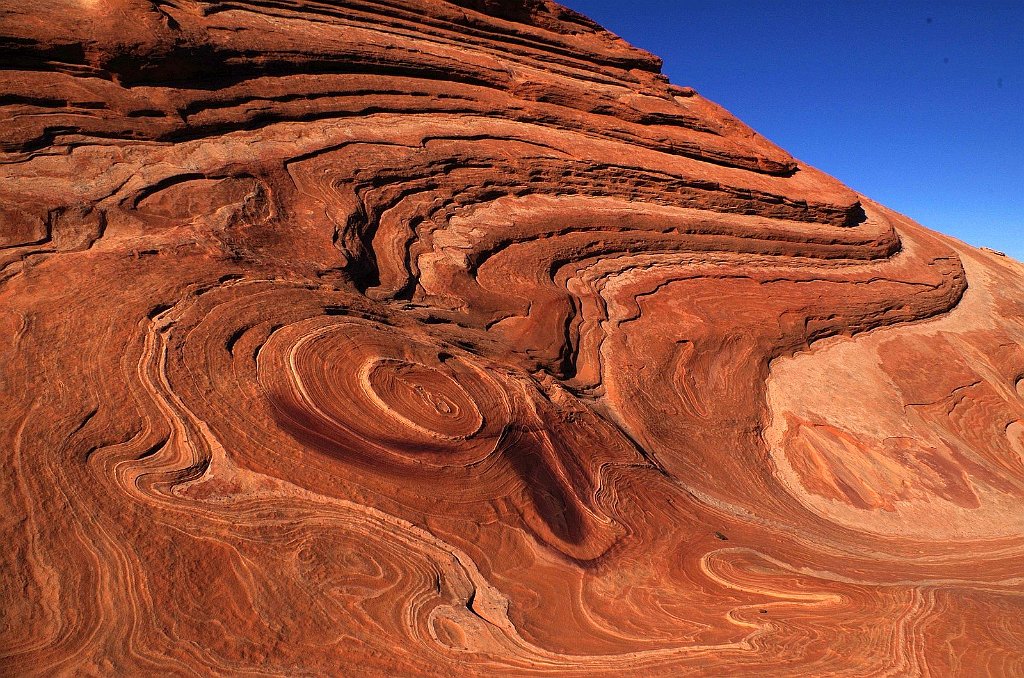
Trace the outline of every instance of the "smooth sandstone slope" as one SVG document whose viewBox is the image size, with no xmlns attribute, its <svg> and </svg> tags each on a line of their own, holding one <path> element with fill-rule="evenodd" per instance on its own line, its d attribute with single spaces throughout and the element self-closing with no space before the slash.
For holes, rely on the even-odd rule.
<svg viewBox="0 0 1024 678">
<path fill-rule="evenodd" d="M 3 439 L 0 670 L 4 675 L 499 675 L 1024 676 L 1024 266 L 929 231 L 795 160 L 711 102 L 659 75 L 660 61 L 547 0 L 229 0 L 0 0 L 0 433 Z"/>
</svg>

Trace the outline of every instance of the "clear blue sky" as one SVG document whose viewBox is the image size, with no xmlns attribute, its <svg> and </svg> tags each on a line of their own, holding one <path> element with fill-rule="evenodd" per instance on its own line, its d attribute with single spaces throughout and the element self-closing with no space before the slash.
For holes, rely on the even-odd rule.
<svg viewBox="0 0 1024 678">
<path fill-rule="evenodd" d="M 632 43 L 664 58 L 664 71 L 674 83 L 694 87 L 801 160 L 831 174 L 858 191 L 931 227 L 975 245 L 992 247 L 1024 261 L 1024 0 L 962 0 L 957 2 L 753 0 L 561 0 Z"/>
</svg>

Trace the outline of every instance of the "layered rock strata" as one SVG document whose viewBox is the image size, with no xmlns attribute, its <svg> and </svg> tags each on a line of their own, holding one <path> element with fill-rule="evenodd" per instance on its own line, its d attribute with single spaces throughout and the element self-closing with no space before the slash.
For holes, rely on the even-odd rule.
<svg viewBox="0 0 1024 678">
<path fill-rule="evenodd" d="M 1 0 L 0 5 L 0 430 L 3 442 L 0 666 L 6 675 L 1024 675 L 1024 267 L 923 228 L 795 159 L 692 90 L 668 83 L 657 59 L 548 0 L 229 0 Z"/>
</svg>

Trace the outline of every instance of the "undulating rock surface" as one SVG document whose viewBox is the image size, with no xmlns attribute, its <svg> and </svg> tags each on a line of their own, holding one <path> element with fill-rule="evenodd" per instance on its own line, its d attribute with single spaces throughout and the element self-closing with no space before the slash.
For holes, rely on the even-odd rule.
<svg viewBox="0 0 1024 678">
<path fill-rule="evenodd" d="M 3 675 L 770 676 L 1024 676 L 1024 266 L 929 231 L 797 161 L 695 91 L 668 83 L 657 59 L 548 0 L 0 0 L 0 425 L 2 525 L 0 671 Z"/>
</svg>

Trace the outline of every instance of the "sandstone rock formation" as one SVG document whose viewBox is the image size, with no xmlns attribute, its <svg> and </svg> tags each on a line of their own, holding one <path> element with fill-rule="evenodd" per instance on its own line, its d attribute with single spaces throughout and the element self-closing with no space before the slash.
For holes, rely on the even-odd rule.
<svg viewBox="0 0 1024 678">
<path fill-rule="evenodd" d="M 1024 267 L 927 230 L 794 159 L 711 102 L 659 75 L 660 62 L 549 0 L 0 0 L 0 403 L 2 531 L 0 670 L 4 675 L 518 675 L 1024 676 Z"/>
</svg>

